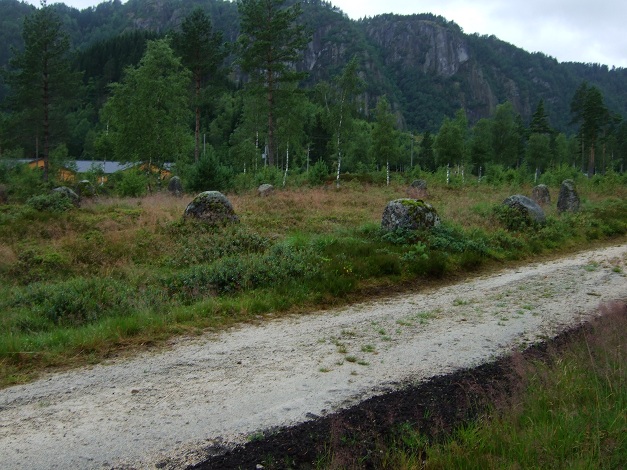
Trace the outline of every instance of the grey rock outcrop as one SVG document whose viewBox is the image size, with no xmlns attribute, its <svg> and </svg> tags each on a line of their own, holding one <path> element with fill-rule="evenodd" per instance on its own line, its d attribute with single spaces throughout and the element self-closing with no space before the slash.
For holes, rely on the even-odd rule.
<svg viewBox="0 0 627 470">
<path fill-rule="evenodd" d="M 61 186 L 53 189 L 52 192 L 60 194 L 69 199 L 75 207 L 79 207 L 81 199 L 79 195 L 71 189 L 65 186 Z"/>
<path fill-rule="evenodd" d="M 412 230 L 435 227 L 440 224 L 440 219 L 434 207 L 430 204 L 418 199 L 412 199 L 406 198 L 392 201 L 388 203 L 383 212 L 381 225 L 383 230 L 388 231 L 393 231 L 399 229 Z"/>
<path fill-rule="evenodd" d="M 221 193 L 217 191 L 206 191 L 196 196 L 188 205 L 183 216 L 196 219 L 212 225 L 224 225 L 236 222 L 240 221 L 235 213 L 229 200 Z"/>
<path fill-rule="evenodd" d="M 532 189 L 531 199 L 532 199 L 536 202 L 541 205 L 548 204 L 551 202 L 549 190 L 547 186 L 543 184 L 539 184 Z"/>
<path fill-rule="evenodd" d="M 274 189 L 273 185 L 269 184 L 262 184 L 258 187 L 257 191 L 259 196 L 264 197 L 271 195 L 273 193 Z"/>
<path fill-rule="evenodd" d="M 178 176 L 174 176 L 169 180 L 168 185 L 168 191 L 172 194 L 176 196 L 180 196 L 183 192 L 183 188 L 181 180 Z"/>
<path fill-rule="evenodd" d="M 534 200 L 522 195 L 514 195 L 507 198 L 503 201 L 503 205 L 507 206 L 515 210 L 523 217 L 532 222 L 542 224 L 546 223 L 546 217 L 542 208 Z"/>
<path fill-rule="evenodd" d="M 568 212 L 578 212 L 580 205 L 580 200 L 577 193 L 575 188 L 575 184 L 573 180 L 568 179 L 563 181 L 560 190 L 557 203 L 557 209 L 559 213 Z"/>
</svg>

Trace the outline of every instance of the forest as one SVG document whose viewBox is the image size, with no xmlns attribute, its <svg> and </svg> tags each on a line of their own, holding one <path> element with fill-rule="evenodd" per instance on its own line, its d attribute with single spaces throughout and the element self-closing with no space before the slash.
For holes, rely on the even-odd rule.
<svg viewBox="0 0 627 470">
<path fill-rule="evenodd" d="M 627 158 L 626 71 L 595 64 L 562 64 L 540 53 L 531 54 L 492 37 L 464 34 L 456 24 L 430 14 L 409 16 L 385 15 L 353 21 L 327 1 L 255 0 L 187 2 L 131 0 L 124 4 L 115 0 L 81 11 L 59 4 L 34 7 L 15 0 L 3 0 L 0 99 L 0 183 L 16 178 L 13 161 L 43 159 L 43 184 L 58 177 L 59 168 L 72 168 L 75 160 L 138 162 L 167 167 L 182 178 L 186 191 L 250 188 L 260 181 L 286 186 L 294 176 L 313 184 L 356 178 L 389 182 L 390 175 L 418 176 L 421 172 L 447 171 L 478 178 L 535 180 L 548 171 L 567 167 L 588 174 L 624 171 Z M 468 51 L 467 56 L 438 57 L 447 67 L 433 69 L 434 56 L 426 41 L 435 31 L 444 32 L 445 43 Z M 142 195 L 150 175 L 127 175 L 125 184 L 103 188 L 127 195 Z M 414 41 L 398 41 L 399 30 L 416 29 Z M 98 178 L 96 170 L 86 178 Z"/>
</svg>

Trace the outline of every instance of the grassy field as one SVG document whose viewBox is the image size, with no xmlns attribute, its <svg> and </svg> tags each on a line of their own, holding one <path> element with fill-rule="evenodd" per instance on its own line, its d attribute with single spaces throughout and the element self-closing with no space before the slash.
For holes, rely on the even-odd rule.
<svg viewBox="0 0 627 470">
<path fill-rule="evenodd" d="M 515 231 L 498 206 L 509 194 L 530 194 L 531 186 L 443 185 L 433 184 L 426 199 L 436 207 L 444 223 L 432 232 L 382 233 L 379 228 L 383 209 L 389 200 L 411 196 L 402 182 L 383 187 L 346 181 L 341 188 L 293 188 L 276 191 L 271 197 L 260 198 L 255 191 L 227 194 L 242 222 L 226 228 L 211 228 L 182 218 L 183 210 L 193 196 L 175 197 L 163 192 L 139 199 L 104 198 L 84 202 L 80 208 L 61 212 L 36 210 L 29 204 L 0 205 L 0 387 L 30 380 L 43 370 L 87 364 L 155 345 L 174 335 L 195 334 L 241 322 L 261 320 L 263 316 L 321 308 L 434 282 L 446 282 L 478 270 L 562 254 L 626 237 L 627 229 L 627 188 L 623 182 L 597 180 L 578 184 L 583 209 L 577 214 L 556 214 L 555 203 L 545 209 L 549 220 L 544 227 L 517 226 Z M 551 187 L 552 199 L 557 200 L 558 187 Z"/>
</svg>

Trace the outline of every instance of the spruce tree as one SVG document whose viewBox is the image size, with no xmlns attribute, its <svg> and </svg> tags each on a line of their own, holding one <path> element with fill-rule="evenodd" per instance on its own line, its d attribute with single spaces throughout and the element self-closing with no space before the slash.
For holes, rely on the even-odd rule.
<svg viewBox="0 0 627 470">
<path fill-rule="evenodd" d="M 291 90 L 284 85 L 297 82 L 305 76 L 296 71 L 293 65 L 300 57 L 309 40 L 308 36 L 303 25 L 296 23 L 302 12 L 301 5 L 297 3 L 285 8 L 286 0 L 237 0 L 241 23 L 241 32 L 238 41 L 240 54 L 239 63 L 243 72 L 250 74 L 249 90 L 254 93 L 264 94 L 267 108 L 267 161 L 270 166 L 274 164 L 277 99 L 281 100 L 280 93 L 284 90 Z"/>
<path fill-rule="evenodd" d="M 44 180 L 47 181 L 49 176 L 49 158 L 53 137 L 57 136 L 62 127 L 65 116 L 64 110 L 68 107 L 79 88 L 81 74 L 72 71 L 71 63 L 69 57 L 70 45 L 68 36 L 63 30 L 60 18 L 43 0 L 39 9 L 29 16 L 25 17 L 23 29 L 24 50 L 14 55 L 10 62 L 11 70 L 8 81 L 12 91 L 11 100 L 13 109 L 19 121 L 23 123 L 38 141 L 40 135 L 43 141 Z"/>
<path fill-rule="evenodd" d="M 206 15 L 202 9 L 197 8 L 181 23 L 181 31 L 173 33 L 173 46 L 176 52 L 181 55 L 182 63 L 192 72 L 194 89 L 195 133 L 195 143 L 194 158 L 197 163 L 199 159 L 200 137 L 200 113 L 202 101 L 201 92 L 204 84 L 211 80 L 215 82 L 221 65 L 226 55 L 225 47 L 222 41 L 222 33 L 214 32 L 210 18 Z"/>
</svg>

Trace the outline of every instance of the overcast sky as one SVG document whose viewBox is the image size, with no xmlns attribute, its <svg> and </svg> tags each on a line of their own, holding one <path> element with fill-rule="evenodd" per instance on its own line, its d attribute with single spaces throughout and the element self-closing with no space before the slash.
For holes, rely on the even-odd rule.
<svg viewBox="0 0 627 470">
<path fill-rule="evenodd" d="M 412 14 L 417 13 L 433 13 L 454 21 L 462 27 L 466 33 L 478 33 L 482 35 L 494 35 L 503 40 L 531 52 L 540 51 L 562 62 L 567 61 L 599 63 L 619 67 L 627 67 L 627 34 L 624 29 L 627 18 L 627 1 L 621 0 L 422 0 L 332 0 L 333 4 L 339 7 L 350 17 L 354 19 L 385 13 Z M 81 9 L 98 4 L 101 0 L 64 0 L 64 4 Z M 39 0 L 27 0 L 31 4 L 39 5 Z M 48 0 L 49 5 L 56 0 Z"/>
</svg>

